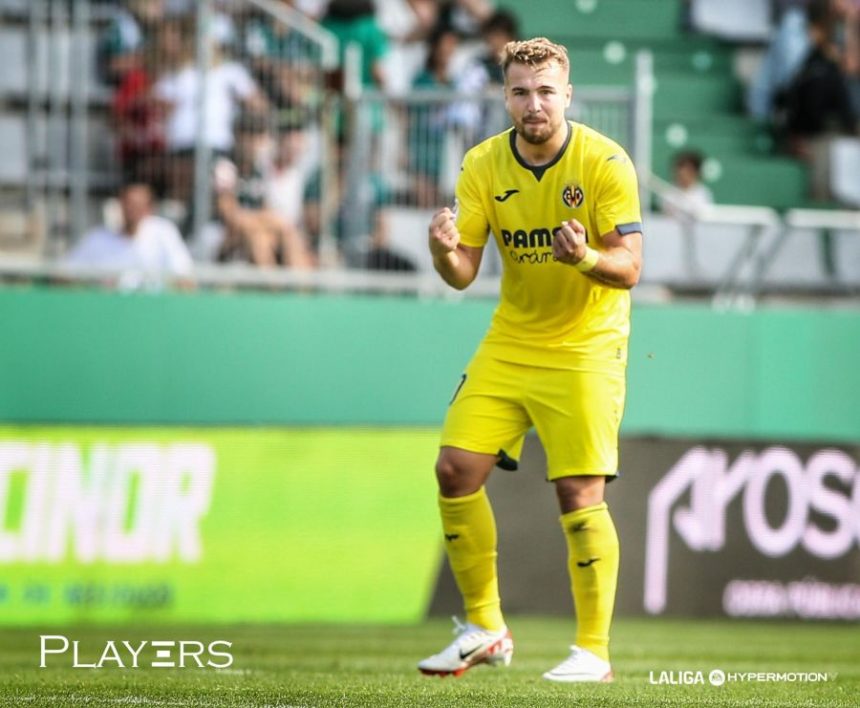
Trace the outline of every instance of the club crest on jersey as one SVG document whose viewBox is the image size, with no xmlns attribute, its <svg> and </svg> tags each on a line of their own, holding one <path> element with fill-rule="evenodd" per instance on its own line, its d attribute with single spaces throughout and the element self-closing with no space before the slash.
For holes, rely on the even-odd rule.
<svg viewBox="0 0 860 708">
<path fill-rule="evenodd" d="M 584 200 L 584 191 L 577 185 L 566 185 L 562 193 L 562 199 L 565 205 L 570 208 L 577 208 L 581 206 Z"/>
</svg>

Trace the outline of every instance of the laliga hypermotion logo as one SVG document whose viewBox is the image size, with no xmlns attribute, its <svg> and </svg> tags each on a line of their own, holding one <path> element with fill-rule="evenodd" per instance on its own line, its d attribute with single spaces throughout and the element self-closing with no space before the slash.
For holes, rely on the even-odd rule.
<svg viewBox="0 0 860 708">
<path fill-rule="evenodd" d="M 844 450 L 820 449 L 804 465 L 795 452 L 783 447 L 770 447 L 759 453 L 745 451 L 729 466 L 725 450 L 696 447 L 687 452 L 659 482 L 649 494 L 645 568 L 644 607 L 649 612 L 655 614 L 665 611 L 667 599 L 669 545 L 672 527 L 691 550 L 702 552 L 723 550 L 726 542 L 726 519 L 728 506 L 737 497 L 741 497 L 744 525 L 748 539 L 762 555 L 774 558 L 785 556 L 799 545 L 811 555 L 824 560 L 839 558 L 860 544 L 860 473 L 854 460 Z M 775 524 L 768 519 L 765 508 L 768 485 L 774 477 L 781 477 L 787 491 L 787 507 L 783 518 Z M 689 490 L 689 503 L 673 511 L 673 507 Z M 810 514 L 827 517 L 827 522 L 821 527 Z M 849 493 L 842 492 L 827 483 L 829 477 Z"/>
<path fill-rule="evenodd" d="M 109 639 L 101 649 L 97 660 L 88 662 L 81 659 L 80 642 L 61 635 L 40 635 L 40 668 L 47 668 L 49 654 L 65 658 L 61 661 L 51 662 L 55 666 L 70 667 L 76 669 L 127 668 L 204 668 L 225 669 L 232 665 L 234 656 L 228 651 L 232 646 L 232 642 L 220 640 L 213 641 L 206 645 L 202 642 L 185 640 L 180 641 L 164 640 L 129 642 L 124 640 L 117 642 Z"/>
</svg>

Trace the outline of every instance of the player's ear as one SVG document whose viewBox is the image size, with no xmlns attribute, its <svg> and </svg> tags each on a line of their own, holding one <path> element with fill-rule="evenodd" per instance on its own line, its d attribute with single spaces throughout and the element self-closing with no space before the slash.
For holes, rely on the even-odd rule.
<svg viewBox="0 0 860 708">
<path fill-rule="evenodd" d="M 569 107 L 571 104 L 573 93 L 573 88 L 572 84 L 568 83 L 566 87 L 566 107 Z"/>
</svg>

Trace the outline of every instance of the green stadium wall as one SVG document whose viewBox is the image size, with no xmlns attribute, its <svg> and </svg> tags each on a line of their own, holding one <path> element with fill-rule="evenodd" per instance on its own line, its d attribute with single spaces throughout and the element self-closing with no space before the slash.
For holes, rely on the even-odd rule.
<svg viewBox="0 0 860 708">
<path fill-rule="evenodd" d="M 483 300 L 260 294 L 123 294 L 95 291 L 21 288 L 0 290 L 0 420 L 12 423 L 317 426 L 438 426 L 460 373 L 489 322 L 494 303 Z M 854 441 L 860 436 L 860 310 L 763 308 L 748 313 L 718 312 L 703 304 L 666 306 L 635 306 L 628 372 L 629 393 L 623 432 L 628 435 Z"/>
<path fill-rule="evenodd" d="M 89 290 L 9 288 L 0 291 L 0 624 L 169 621 L 223 622 L 252 621 L 416 622 L 425 616 L 444 577 L 432 469 L 439 423 L 462 370 L 489 321 L 494 303 L 481 300 L 221 293 L 126 294 Z M 762 309 L 750 313 L 720 312 L 697 305 L 649 306 L 635 306 L 624 442 L 653 438 L 803 440 L 850 443 L 860 438 L 860 315 L 857 311 Z M 521 476 L 496 482 L 516 485 L 528 476 L 542 477 L 541 464 L 531 463 Z M 637 451 L 628 455 L 625 469 L 649 469 Z M 618 503 L 641 504 L 644 494 L 626 495 L 622 484 Z M 532 493 L 552 502 L 545 485 L 535 485 Z M 544 520 L 554 527 L 555 511 Z"/>
</svg>

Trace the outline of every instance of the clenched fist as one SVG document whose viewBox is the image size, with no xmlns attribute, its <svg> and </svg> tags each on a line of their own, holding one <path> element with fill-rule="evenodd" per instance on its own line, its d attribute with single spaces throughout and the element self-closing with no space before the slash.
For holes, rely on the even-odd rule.
<svg viewBox="0 0 860 708">
<path fill-rule="evenodd" d="M 559 261 L 571 265 L 576 265 L 585 257 L 587 250 L 587 237 L 585 228 L 577 219 L 572 219 L 563 223 L 560 230 L 555 233 L 553 240 L 553 255 Z"/>
<path fill-rule="evenodd" d="M 446 207 L 435 213 L 429 226 L 429 248 L 434 259 L 442 257 L 455 250 L 460 241 L 460 236 L 455 223 L 455 216 L 451 210 Z"/>
</svg>

